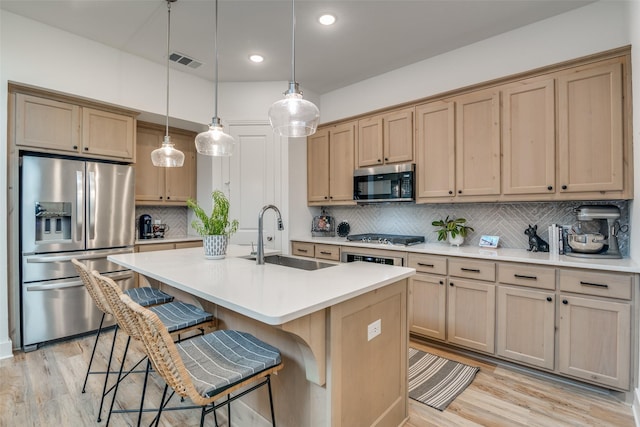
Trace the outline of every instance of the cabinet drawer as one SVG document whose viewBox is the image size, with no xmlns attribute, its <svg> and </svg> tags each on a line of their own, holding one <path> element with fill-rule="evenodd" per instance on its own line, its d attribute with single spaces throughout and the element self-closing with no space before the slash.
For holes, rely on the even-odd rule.
<svg viewBox="0 0 640 427">
<path fill-rule="evenodd" d="M 555 290 L 555 269 L 521 264 L 498 264 L 498 281 L 501 283 L 517 285 L 551 290 Z"/>
<path fill-rule="evenodd" d="M 560 269 L 560 291 L 615 298 L 630 300 L 632 287 L 632 275 L 623 273 L 603 272 L 594 272 Z"/>
<path fill-rule="evenodd" d="M 449 261 L 449 275 L 459 277 L 469 278 L 488 281 L 495 281 L 495 263 L 484 261 L 477 261 L 466 259 L 451 258 Z"/>
<path fill-rule="evenodd" d="M 293 255 L 309 257 L 315 257 L 314 247 L 314 243 L 296 242 L 292 242 L 292 251 Z"/>
<path fill-rule="evenodd" d="M 315 257 L 321 259 L 326 259 L 330 260 L 339 261 L 340 259 L 340 247 L 336 245 L 329 245 L 315 244 Z"/>
<path fill-rule="evenodd" d="M 140 252 L 146 252 L 157 251 L 170 250 L 175 249 L 175 247 L 174 243 L 159 243 L 157 244 L 142 244 L 137 246 L 137 251 Z"/>
<path fill-rule="evenodd" d="M 410 253 L 408 256 L 408 267 L 415 268 L 418 273 L 429 273 L 441 275 L 447 275 L 447 269 L 446 258 L 438 256 L 417 254 Z"/>
</svg>

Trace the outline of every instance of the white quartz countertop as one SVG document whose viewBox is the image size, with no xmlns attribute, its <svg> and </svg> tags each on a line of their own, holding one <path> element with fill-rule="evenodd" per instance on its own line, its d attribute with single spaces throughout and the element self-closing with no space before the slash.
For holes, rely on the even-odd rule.
<svg viewBox="0 0 640 427">
<path fill-rule="evenodd" d="M 109 260 L 196 296 L 264 323 L 272 325 L 279 325 L 412 276 L 416 272 L 412 268 L 388 266 L 362 262 L 347 263 L 312 271 L 308 271 L 271 264 L 257 265 L 255 261 L 239 258 L 250 253 L 251 246 L 229 245 L 226 258 L 219 260 L 205 260 L 202 248 L 195 248 L 116 255 L 108 256 Z"/>
<path fill-rule="evenodd" d="M 187 235 L 183 236 L 177 236 L 161 238 L 143 239 L 135 239 L 135 245 L 157 244 L 166 243 L 186 242 L 191 241 L 201 241 L 203 237 L 197 236 L 190 236 Z"/>
<path fill-rule="evenodd" d="M 524 249 L 516 249 L 504 248 L 490 249 L 464 245 L 459 247 L 452 246 L 447 243 L 426 243 L 408 246 L 399 245 L 377 244 L 349 241 L 340 237 L 297 237 L 290 240 L 295 241 L 354 247 L 355 250 L 359 247 L 403 252 L 441 255 L 450 257 L 454 256 L 490 260 L 516 262 L 547 265 L 561 267 L 568 267 L 623 272 L 640 273 L 640 265 L 629 258 L 615 259 L 591 258 L 580 258 L 563 255 L 556 255 L 540 252 L 531 252 Z"/>
</svg>

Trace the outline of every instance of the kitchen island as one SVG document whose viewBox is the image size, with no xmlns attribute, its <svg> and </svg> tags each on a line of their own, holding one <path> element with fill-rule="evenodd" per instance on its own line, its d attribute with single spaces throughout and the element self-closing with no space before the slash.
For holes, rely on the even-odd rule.
<svg viewBox="0 0 640 427">
<path fill-rule="evenodd" d="M 117 255 L 109 259 L 164 284 L 163 289 L 181 296 L 193 296 L 219 319 L 221 328 L 244 330 L 279 348 L 286 366 L 273 381 L 277 423 L 281 426 L 401 426 L 407 417 L 407 280 L 416 272 L 412 268 L 356 263 L 339 264 L 314 271 L 310 271 L 270 264 L 256 265 L 255 261 L 243 258 L 251 248 L 231 245 L 224 260 L 206 260 L 200 248 Z M 263 415 L 269 412 L 266 396 L 254 393 L 243 398 L 242 404 L 234 404 L 234 425 L 267 425 Z"/>
</svg>

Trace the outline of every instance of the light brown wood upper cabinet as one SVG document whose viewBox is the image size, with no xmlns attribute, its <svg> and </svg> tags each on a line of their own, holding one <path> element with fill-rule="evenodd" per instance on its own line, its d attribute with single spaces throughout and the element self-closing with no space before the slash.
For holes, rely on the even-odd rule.
<svg viewBox="0 0 640 427">
<path fill-rule="evenodd" d="M 84 154 L 91 155 L 96 155 L 129 159 L 135 159 L 134 130 L 134 122 L 133 118 L 119 114 L 83 107 L 82 134 L 82 149 Z"/>
<path fill-rule="evenodd" d="M 134 116 L 77 105 L 67 102 L 20 93 L 15 93 L 16 106 L 15 113 L 15 144 L 49 152 L 60 152 L 77 155 L 114 159 L 122 161 L 135 161 L 135 151 Z"/>
<path fill-rule="evenodd" d="M 624 178 L 625 168 L 630 166 L 624 164 L 623 93 L 622 64 L 623 57 L 567 70 L 558 75 L 558 113 L 559 176 L 560 192 L 566 193 L 608 191 L 622 191 L 624 187 Z"/>
<path fill-rule="evenodd" d="M 196 198 L 196 189 L 197 171 L 196 166 L 195 133 L 178 129 L 170 128 L 169 135 L 174 146 L 185 154 L 185 161 L 183 167 L 177 168 L 166 168 L 153 166 L 151 159 L 151 152 L 161 146 L 166 131 L 164 127 L 148 123 L 138 122 L 137 134 L 136 191 L 136 203 L 140 205 L 170 205 L 185 206 L 188 198 Z"/>
<path fill-rule="evenodd" d="M 554 78 L 524 80 L 505 87 L 502 91 L 503 106 L 502 115 L 502 149 L 503 153 L 502 190 L 504 195 L 533 194 L 551 194 L 555 192 L 556 173 L 555 109 Z"/>
<path fill-rule="evenodd" d="M 386 164 L 412 162 L 414 150 L 413 107 L 361 119 L 358 122 L 358 147 L 357 151 L 358 157 L 357 163 L 359 168 Z"/>
<path fill-rule="evenodd" d="M 418 182 L 417 195 L 417 202 L 453 201 L 457 200 L 472 201 L 477 196 L 498 196 L 500 192 L 500 96 L 497 90 L 485 90 L 467 94 L 446 100 L 423 104 L 416 107 L 417 178 Z"/>
<path fill-rule="evenodd" d="M 416 106 L 416 153 L 417 175 L 416 180 L 417 184 L 416 197 L 418 201 L 434 198 L 451 197 L 455 195 L 455 103 L 446 101 L 437 101 L 426 104 Z"/>
<path fill-rule="evenodd" d="M 353 174 L 355 162 L 354 155 L 355 148 L 356 122 L 353 121 L 334 126 L 330 126 L 318 129 L 316 133 L 307 138 L 307 193 L 309 205 L 321 205 L 356 204 L 353 200 Z"/>
</svg>

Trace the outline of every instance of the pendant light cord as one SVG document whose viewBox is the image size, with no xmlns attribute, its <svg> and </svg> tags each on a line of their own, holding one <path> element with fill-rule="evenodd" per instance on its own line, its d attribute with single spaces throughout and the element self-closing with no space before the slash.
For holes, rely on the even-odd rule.
<svg viewBox="0 0 640 427">
<path fill-rule="evenodd" d="M 292 78 L 291 82 L 295 84 L 295 28 L 296 24 L 295 13 L 295 5 L 294 0 L 292 0 L 292 41 L 291 72 Z"/>
<path fill-rule="evenodd" d="M 215 22 L 214 39 L 215 61 L 215 72 L 216 76 L 215 78 L 214 103 L 215 101 L 214 108 L 214 117 L 218 119 L 218 45 L 217 41 L 218 23 L 218 0 L 215 0 Z"/>
<path fill-rule="evenodd" d="M 169 71 L 170 65 L 169 61 L 170 53 L 170 39 L 171 17 L 171 0 L 167 0 L 168 15 L 167 36 L 167 42 L 166 73 L 166 135 L 164 136 L 169 137 Z"/>
</svg>

